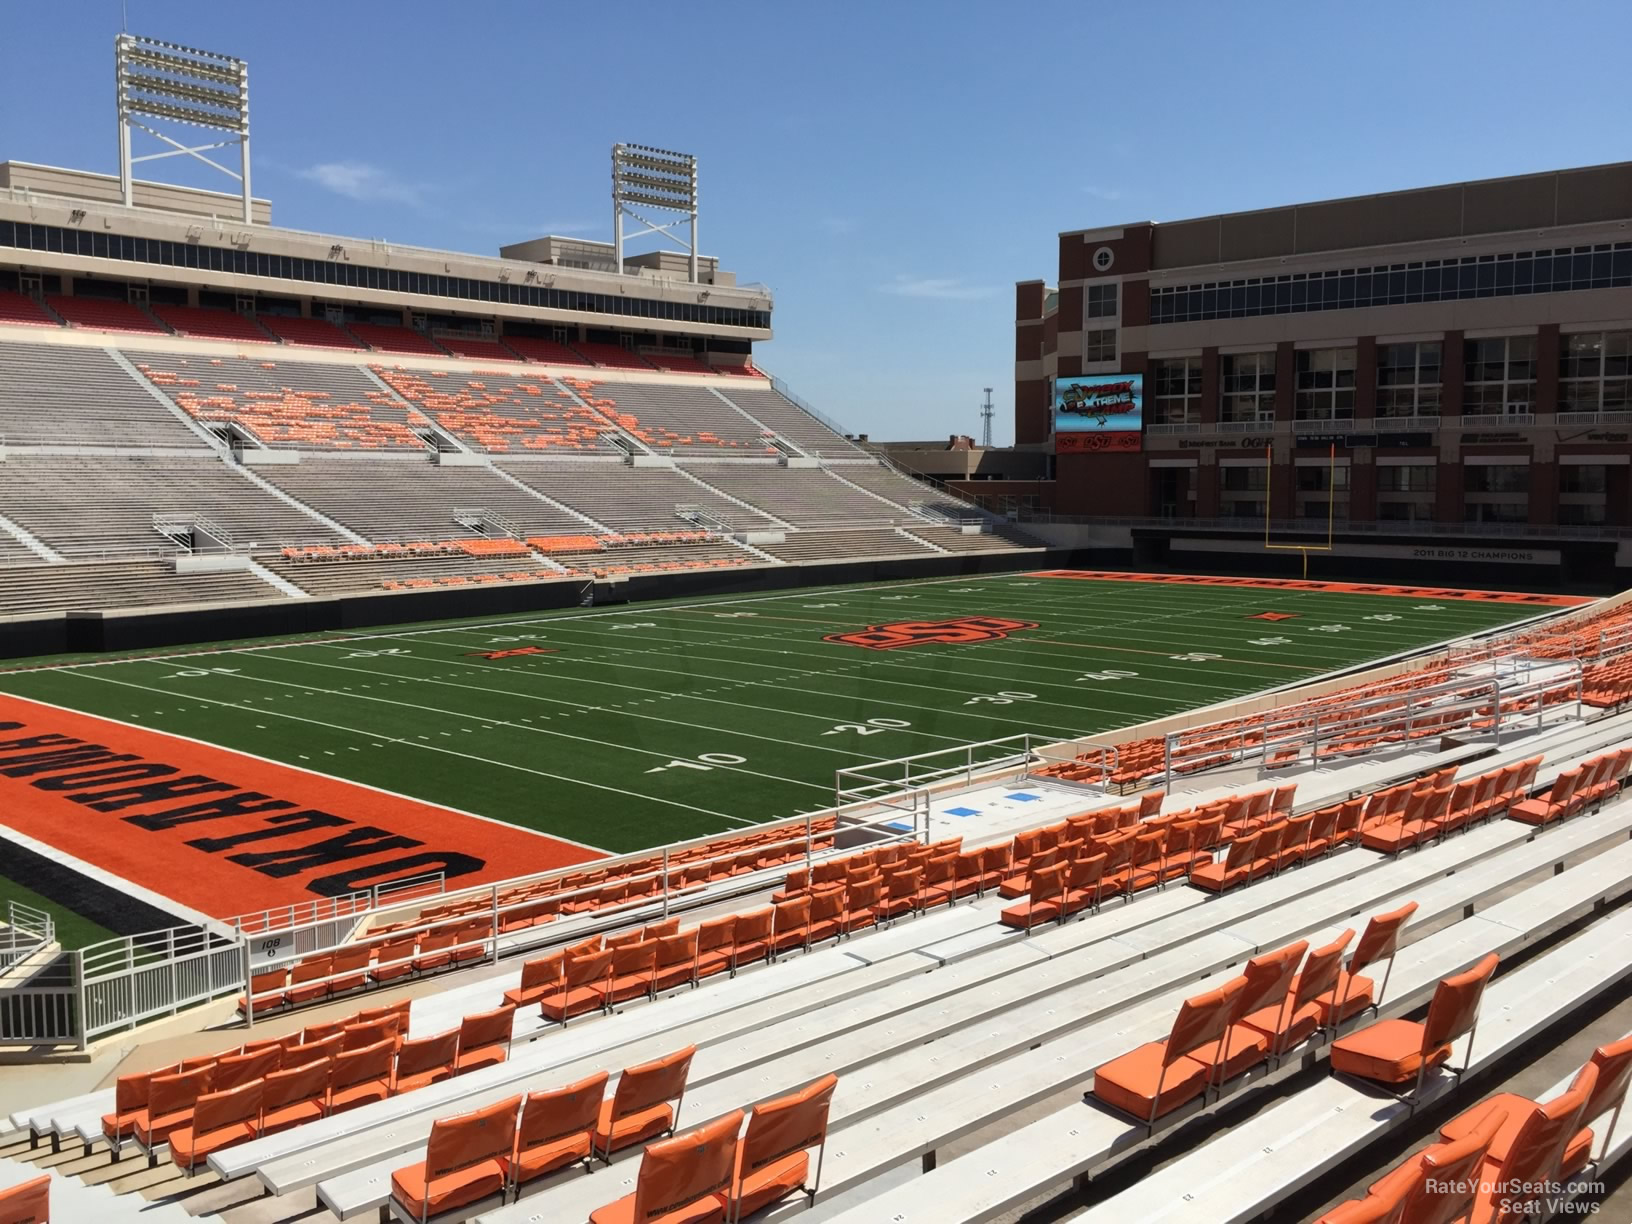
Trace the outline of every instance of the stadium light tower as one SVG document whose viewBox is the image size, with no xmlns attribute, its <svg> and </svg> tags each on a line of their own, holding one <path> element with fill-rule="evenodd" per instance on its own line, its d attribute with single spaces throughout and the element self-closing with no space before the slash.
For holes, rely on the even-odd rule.
<svg viewBox="0 0 1632 1224">
<path fill-rule="evenodd" d="M 247 63 L 240 59 L 120 32 L 116 37 L 116 64 L 121 194 L 125 207 L 133 205 L 133 168 L 135 164 L 188 154 L 240 183 L 243 222 L 253 223 L 251 187 Z M 202 128 L 217 135 L 210 143 L 185 143 L 157 129 L 156 124 Z M 171 148 L 159 152 L 132 157 L 131 129 L 138 128 Z M 205 154 L 237 144 L 240 149 L 240 169 L 236 172 Z"/>
<path fill-rule="evenodd" d="M 686 246 L 690 254 L 690 283 L 699 282 L 697 159 L 691 155 L 637 145 L 616 144 L 612 150 L 615 261 L 620 274 L 623 270 L 623 250 L 625 238 L 636 238 L 659 232 Z M 682 214 L 689 223 L 689 243 L 672 230 L 679 220 L 662 224 L 649 220 L 631 206 Z M 626 213 L 647 228 L 624 235 L 624 217 Z"/>
<path fill-rule="evenodd" d="M 983 424 L 982 435 L 982 447 L 988 449 L 992 447 L 992 428 L 994 413 L 995 412 L 992 397 L 993 389 L 989 387 L 983 389 L 985 394 L 985 400 L 981 408 L 981 415 Z"/>
</svg>

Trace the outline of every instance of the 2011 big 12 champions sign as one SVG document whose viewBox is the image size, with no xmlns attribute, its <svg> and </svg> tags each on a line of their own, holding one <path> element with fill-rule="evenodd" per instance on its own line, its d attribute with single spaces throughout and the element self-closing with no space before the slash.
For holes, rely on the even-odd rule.
<svg viewBox="0 0 1632 1224">
<path fill-rule="evenodd" d="M 1139 452 L 1142 447 L 1142 373 L 1077 376 L 1057 379 L 1055 384 L 1054 427 L 1056 453 L 1101 452 Z"/>
</svg>

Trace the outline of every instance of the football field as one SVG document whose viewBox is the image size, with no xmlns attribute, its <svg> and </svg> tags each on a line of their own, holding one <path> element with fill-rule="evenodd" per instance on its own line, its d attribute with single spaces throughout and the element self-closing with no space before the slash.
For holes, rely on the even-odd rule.
<svg viewBox="0 0 1632 1224">
<path fill-rule="evenodd" d="M 1465 598 L 1456 592 L 1360 593 L 1353 589 L 1300 589 L 1303 584 L 1228 585 L 1217 580 L 1118 580 L 1008 574 L 550 613 L 281 642 L 180 650 L 157 656 L 20 668 L 0 674 L 0 692 L 191 739 L 553 835 L 590 849 L 623 852 L 831 806 L 836 769 L 1028 732 L 1066 739 L 1178 713 L 1535 616 L 1566 600 Z"/>
</svg>

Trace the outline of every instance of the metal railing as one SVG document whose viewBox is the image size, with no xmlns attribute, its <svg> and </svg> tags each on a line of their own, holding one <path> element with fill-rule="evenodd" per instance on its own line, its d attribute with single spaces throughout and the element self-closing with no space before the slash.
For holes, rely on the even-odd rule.
<svg viewBox="0 0 1632 1224">
<path fill-rule="evenodd" d="M 1336 526 L 1337 534 L 1466 536 L 1484 538 L 1529 539 L 1613 539 L 1632 538 L 1632 527 L 1540 525 L 1520 523 L 1408 521 L 1339 521 Z M 1159 528 L 1169 532 L 1184 530 L 1226 530 L 1263 536 L 1264 521 L 1261 515 L 1241 517 L 1189 517 L 1065 515 L 1046 510 L 1020 507 L 1015 512 L 1018 521 L 1138 528 Z M 1274 519 L 1269 526 L 1274 533 L 1306 532 L 1326 536 L 1327 518 Z"/>
<path fill-rule="evenodd" d="M 5 910 L 5 925 L 0 928 L 0 973 L 4 973 L 55 941 L 54 920 L 50 914 L 14 900 L 7 900 Z"/>
<path fill-rule="evenodd" d="M 769 375 L 772 389 L 834 433 L 842 437 L 847 437 L 850 431 L 825 414 L 816 409 L 791 389 L 785 381 L 773 375 Z"/>
<path fill-rule="evenodd" d="M 384 907 L 443 893 L 446 886 L 446 873 L 441 871 L 386 883 L 338 897 L 320 898 L 235 916 L 224 921 L 228 928 L 241 934 L 253 936 L 308 924 L 356 918 Z"/>
</svg>

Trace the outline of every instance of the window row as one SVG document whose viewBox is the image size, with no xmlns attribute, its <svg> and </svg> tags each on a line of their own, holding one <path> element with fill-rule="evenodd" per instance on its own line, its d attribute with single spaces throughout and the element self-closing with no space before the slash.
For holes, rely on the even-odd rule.
<svg viewBox="0 0 1632 1224">
<path fill-rule="evenodd" d="M 1632 242 L 1554 249 L 1295 274 L 1188 285 L 1151 287 L 1151 323 L 1158 324 L 1513 295 L 1632 286 Z"/>
<path fill-rule="evenodd" d="M 769 328 L 771 312 L 612 294 L 586 293 L 515 282 L 439 275 L 332 260 L 310 259 L 167 240 L 136 238 L 104 232 L 0 220 L 0 246 L 316 284 L 579 312 L 691 322 L 719 326 Z"/>
<path fill-rule="evenodd" d="M 1559 411 L 1602 412 L 1632 411 L 1632 332 L 1572 333 L 1561 338 Z M 1463 344 L 1464 415 L 1515 415 L 1533 412 L 1537 373 L 1537 341 L 1534 335 L 1470 339 Z M 1382 344 L 1376 346 L 1376 416 L 1381 418 L 1430 417 L 1440 415 L 1444 361 L 1441 341 Z M 1297 350 L 1295 363 L 1294 414 L 1297 420 L 1343 420 L 1354 418 L 1357 360 L 1355 347 Z M 1275 351 L 1220 356 L 1219 419 L 1226 422 L 1273 423 L 1276 386 Z M 1202 383 L 1200 356 L 1156 360 L 1151 387 L 1152 420 L 1159 423 L 1198 423 L 1201 419 Z"/>
</svg>

